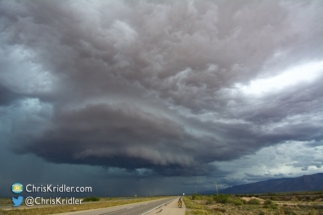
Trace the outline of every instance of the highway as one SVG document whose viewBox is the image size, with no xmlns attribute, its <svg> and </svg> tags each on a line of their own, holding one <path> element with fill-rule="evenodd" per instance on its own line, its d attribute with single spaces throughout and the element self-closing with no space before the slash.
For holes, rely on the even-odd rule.
<svg viewBox="0 0 323 215">
<path fill-rule="evenodd" d="M 152 210 L 148 213 L 144 215 L 185 215 L 186 208 L 184 202 L 182 202 L 182 207 L 179 207 L 178 204 L 178 198 L 176 198 L 176 199 L 168 203 L 166 206 L 164 204 L 162 207 L 155 209 Z"/>
<path fill-rule="evenodd" d="M 104 208 L 90 210 L 71 212 L 55 214 L 53 215 L 142 215 L 159 206 L 163 205 L 163 206 L 167 203 L 175 201 L 177 201 L 178 197 L 171 197 L 173 198 L 168 198 L 159 200 L 155 200 L 151 201 L 143 202 L 136 203 L 124 205 L 112 207 Z"/>
</svg>

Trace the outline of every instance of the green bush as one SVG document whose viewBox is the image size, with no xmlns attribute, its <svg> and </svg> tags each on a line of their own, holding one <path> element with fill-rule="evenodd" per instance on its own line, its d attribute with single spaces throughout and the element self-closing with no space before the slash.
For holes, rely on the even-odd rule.
<svg viewBox="0 0 323 215">
<path fill-rule="evenodd" d="M 273 204 L 275 203 L 271 204 L 271 208 L 273 209 L 277 209 L 278 208 L 277 204 Z"/>
<path fill-rule="evenodd" d="M 213 199 L 213 196 L 208 196 L 206 199 L 206 203 L 204 204 L 208 205 L 212 205 L 216 203 L 215 202 Z"/>
<path fill-rule="evenodd" d="M 274 203 L 269 199 L 267 199 L 264 203 L 264 205 L 270 205 Z"/>
<path fill-rule="evenodd" d="M 100 198 L 98 197 L 92 196 L 94 197 L 87 197 L 83 199 L 83 202 L 98 201 L 100 201 Z"/>
<path fill-rule="evenodd" d="M 269 208 L 276 209 L 279 207 L 275 204 L 270 204 L 272 205 L 264 205 L 264 208 Z"/>
<path fill-rule="evenodd" d="M 267 208 L 277 209 L 278 207 L 274 202 L 269 199 L 267 199 L 264 203 L 264 206 L 262 207 Z"/>
<path fill-rule="evenodd" d="M 236 205 L 243 205 L 244 204 L 242 200 L 239 198 L 235 197 L 233 198 L 229 198 L 229 203 L 232 203 Z"/>
<path fill-rule="evenodd" d="M 213 205 L 215 202 L 212 200 L 207 200 L 205 204 L 208 205 Z"/>
<path fill-rule="evenodd" d="M 296 213 L 289 208 L 284 208 L 283 211 L 285 215 L 298 215 Z"/>
<path fill-rule="evenodd" d="M 193 194 L 192 196 L 192 200 L 202 200 L 203 198 L 201 195 L 197 194 Z"/>
<path fill-rule="evenodd" d="M 213 198 L 213 200 L 217 202 L 218 203 L 225 203 L 223 204 L 228 203 L 229 199 L 230 196 L 225 194 L 218 194 L 220 195 L 215 195 Z"/>
<path fill-rule="evenodd" d="M 224 204 L 229 203 L 237 205 L 242 205 L 243 203 L 243 201 L 239 198 L 237 197 L 224 194 L 218 194 L 220 195 L 215 195 L 212 199 L 218 203 L 220 203 Z"/>
<path fill-rule="evenodd" d="M 260 201 L 257 199 L 252 198 L 252 200 L 251 198 L 248 202 L 248 204 L 259 205 L 260 205 Z"/>
<path fill-rule="evenodd" d="M 273 196 L 271 196 L 270 199 L 273 200 L 277 200 L 277 197 Z"/>
</svg>

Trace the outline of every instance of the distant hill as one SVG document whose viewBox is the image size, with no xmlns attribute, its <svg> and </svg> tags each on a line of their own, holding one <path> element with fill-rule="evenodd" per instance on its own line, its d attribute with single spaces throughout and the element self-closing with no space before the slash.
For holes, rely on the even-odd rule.
<svg viewBox="0 0 323 215">
<path fill-rule="evenodd" d="M 316 191 L 323 190 L 323 173 L 318 173 L 311 175 L 305 175 L 300 177 L 294 178 L 287 178 L 275 179 L 253 183 L 233 186 L 219 191 L 219 193 L 235 194 L 260 193 L 286 192 L 309 191 Z M 211 192 L 214 193 L 214 191 Z"/>
</svg>

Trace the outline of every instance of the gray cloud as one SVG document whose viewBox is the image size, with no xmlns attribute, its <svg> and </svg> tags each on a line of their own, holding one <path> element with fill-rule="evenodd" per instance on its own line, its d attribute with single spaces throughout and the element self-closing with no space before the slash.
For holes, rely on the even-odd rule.
<svg viewBox="0 0 323 215">
<path fill-rule="evenodd" d="M 146 1 L 138 2 L 114 1 L 110 2 L 90 1 L 73 2 L 41 1 L 32 2 L 0 1 L 1 58 L 0 63 L 0 97 L 1 113 L 10 125 L 7 129 L 1 128 L 8 140 L 10 149 L 19 154 L 33 153 L 49 162 L 123 168 L 134 172 L 138 169 L 147 169 L 146 175 L 160 174 L 170 176 L 209 175 L 218 170 L 209 163 L 220 161 L 231 161 L 256 152 L 262 148 L 290 141 L 309 141 L 320 142 L 322 138 L 322 83 L 322 67 L 313 79 L 296 81 L 278 90 L 274 89 L 259 95 L 242 91 L 255 81 L 278 76 L 291 68 L 323 60 L 322 51 L 322 1 L 307 1 L 296 3 L 289 1 L 261 2 L 257 1 L 229 2 L 204 1 L 200 2 L 160 2 Z M 279 82 L 271 85 L 283 85 Z"/>
<path fill-rule="evenodd" d="M 7 105 L 11 103 L 12 101 L 16 100 L 19 96 L 15 93 L 11 91 L 5 87 L 1 85 L 0 86 L 0 105 Z"/>
</svg>

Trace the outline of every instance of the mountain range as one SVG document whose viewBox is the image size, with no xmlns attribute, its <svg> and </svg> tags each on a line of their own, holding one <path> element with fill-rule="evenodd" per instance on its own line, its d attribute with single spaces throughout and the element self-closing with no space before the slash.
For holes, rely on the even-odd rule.
<svg viewBox="0 0 323 215">
<path fill-rule="evenodd" d="M 246 194 L 263 193 L 286 192 L 310 191 L 318 191 L 323 190 L 323 173 L 319 173 L 311 175 L 304 175 L 299 177 L 293 178 L 286 178 L 274 179 L 246 184 L 233 186 L 219 191 L 219 193 L 234 194 Z M 214 191 L 211 192 L 214 193 Z"/>
</svg>

